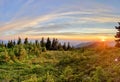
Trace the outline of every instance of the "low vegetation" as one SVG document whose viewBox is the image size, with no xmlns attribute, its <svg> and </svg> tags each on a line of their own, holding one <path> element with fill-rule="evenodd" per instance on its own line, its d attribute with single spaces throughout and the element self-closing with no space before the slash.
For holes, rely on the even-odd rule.
<svg viewBox="0 0 120 82">
<path fill-rule="evenodd" d="M 39 45 L 37 41 L 34 43 L 28 43 L 27 41 L 23 43 L 19 42 L 13 46 L 13 43 L 11 47 L 9 42 L 9 45 L 5 46 L 6 45 L 1 45 L 0 50 L 0 82 L 120 82 L 119 73 L 120 75 L 120 49 L 118 48 L 99 48 L 101 47 L 93 48 L 85 48 L 65 50 L 63 48 L 59 49 L 56 50 L 54 46 L 54 49 L 49 50 L 48 51 L 44 45 Z"/>
</svg>

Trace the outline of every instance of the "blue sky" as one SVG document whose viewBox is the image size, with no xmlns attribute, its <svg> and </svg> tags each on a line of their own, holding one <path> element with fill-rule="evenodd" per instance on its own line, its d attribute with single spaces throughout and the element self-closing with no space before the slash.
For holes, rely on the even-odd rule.
<svg viewBox="0 0 120 82">
<path fill-rule="evenodd" d="M 26 37 L 33 39 L 38 39 L 42 37 L 49 37 L 53 38 L 53 37 L 62 39 L 79 40 L 93 40 L 98 39 L 102 37 L 106 37 L 108 39 L 113 39 L 116 31 L 114 28 L 115 25 L 117 25 L 117 22 L 120 21 L 120 0 L 0 0 L 0 39 L 15 39 L 19 37 L 19 36 L 23 38 Z"/>
</svg>

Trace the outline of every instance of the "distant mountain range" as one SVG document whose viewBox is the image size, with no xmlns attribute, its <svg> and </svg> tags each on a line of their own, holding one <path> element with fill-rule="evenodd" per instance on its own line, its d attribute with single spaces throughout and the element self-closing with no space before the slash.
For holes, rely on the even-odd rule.
<svg viewBox="0 0 120 82">
<path fill-rule="evenodd" d="M 77 48 L 86 47 L 94 44 L 96 42 L 83 42 L 79 44 L 74 47 Z"/>
<path fill-rule="evenodd" d="M 115 43 L 113 42 L 104 42 L 106 43 L 100 42 L 83 42 L 79 44 L 74 47 L 76 48 L 89 47 L 95 47 L 100 46 L 104 44 L 110 47 L 114 47 Z"/>
</svg>

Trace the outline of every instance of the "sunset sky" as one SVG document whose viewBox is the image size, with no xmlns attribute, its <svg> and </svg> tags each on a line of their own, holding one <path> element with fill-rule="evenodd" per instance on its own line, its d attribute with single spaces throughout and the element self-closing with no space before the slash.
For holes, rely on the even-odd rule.
<svg viewBox="0 0 120 82">
<path fill-rule="evenodd" d="M 0 0 L 0 39 L 6 40 L 7 39 L 15 39 L 19 37 L 19 36 L 23 38 L 27 37 L 31 39 L 39 39 L 42 37 L 49 37 L 53 38 L 54 37 L 59 39 L 68 40 L 78 40 L 82 41 L 87 40 L 99 40 L 103 38 L 104 38 L 108 40 L 114 40 L 114 36 L 116 32 L 115 28 L 113 27 L 118 25 L 117 22 L 120 21 L 120 0 Z"/>
</svg>

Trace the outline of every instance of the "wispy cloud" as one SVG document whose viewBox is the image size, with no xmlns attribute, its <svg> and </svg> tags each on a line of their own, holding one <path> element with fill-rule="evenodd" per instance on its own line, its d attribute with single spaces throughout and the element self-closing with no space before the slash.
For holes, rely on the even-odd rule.
<svg viewBox="0 0 120 82">
<path fill-rule="evenodd" d="M 61 1 L 66 3 L 62 4 L 61 3 L 61 2 L 56 1 L 52 1 L 55 3 L 50 2 L 50 4 L 49 4 L 45 1 L 41 1 L 41 3 L 38 3 L 39 1 L 38 2 L 34 0 L 28 0 L 24 2 L 24 0 L 23 0 L 18 2 L 21 4 L 22 4 L 20 8 L 14 14 L 12 18 L 7 21 L 9 19 L 4 19 L 5 21 L 0 23 L 0 28 L 1 36 L 14 36 L 19 35 L 28 36 L 37 37 L 41 35 L 48 36 L 65 36 L 70 38 L 72 35 L 77 37 L 87 35 L 87 33 L 89 33 L 93 36 L 94 34 L 92 33 L 96 33 L 96 35 L 101 34 L 101 35 L 106 33 L 107 34 L 111 33 L 110 34 L 114 33 L 114 31 L 111 26 L 110 28 L 107 24 L 109 23 L 113 24 L 116 22 L 120 21 L 119 14 L 119 12 L 115 11 L 113 7 L 111 5 L 107 4 L 107 5 L 96 2 L 90 1 L 92 2 L 85 2 L 88 0 L 82 1 L 82 0 L 75 2 L 71 0 L 70 2 L 63 1 Z M 44 6 L 43 5 L 47 4 L 48 5 Z M 2 3 L 0 3 L 0 4 L 4 4 Z M 41 4 L 42 6 L 40 6 Z M 73 3 L 70 3 L 71 2 Z M 96 24 L 93 24 L 94 23 Z"/>
<path fill-rule="evenodd" d="M 21 7 L 15 14 L 14 16 L 10 21 L 10 22 L 17 19 L 18 17 L 19 19 L 19 16 L 23 14 L 27 9 L 29 6 L 34 0 L 26 0 L 26 1 Z"/>
<path fill-rule="evenodd" d="M 0 27 L 1 28 L 0 31 L 3 31 L 8 30 L 12 28 L 12 29 L 17 28 L 15 29 L 22 28 L 35 27 L 41 23 L 44 22 L 51 21 L 56 19 L 63 18 L 63 21 L 65 17 L 67 17 L 73 19 L 72 21 L 71 19 L 71 22 L 69 23 L 75 23 L 79 21 L 79 23 L 83 21 L 85 22 L 83 23 L 92 22 L 90 21 L 103 23 L 106 22 L 116 22 L 120 20 L 119 18 L 115 17 L 107 17 L 97 16 L 93 17 L 95 16 L 83 17 L 78 18 L 73 16 L 74 17 L 68 15 L 79 15 L 88 14 L 92 14 L 92 12 L 84 12 L 78 11 L 80 12 L 72 12 L 58 13 L 49 14 L 37 17 L 38 18 L 23 18 L 19 20 L 16 20 L 9 23 Z M 74 19 L 75 20 L 76 20 L 75 22 Z M 74 22 L 72 22 L 73 21 L 74 21 Z"/>
<path fill-rule="evenodd" d="M 102 23 L 109 22 L 116 22 L 120 21 L 120 18 L 114 17 L 101 17 L 97 16 L 99 17 L 88 17 L 80 18 L 83 20 L 96 22 Z"/>
</svg>

